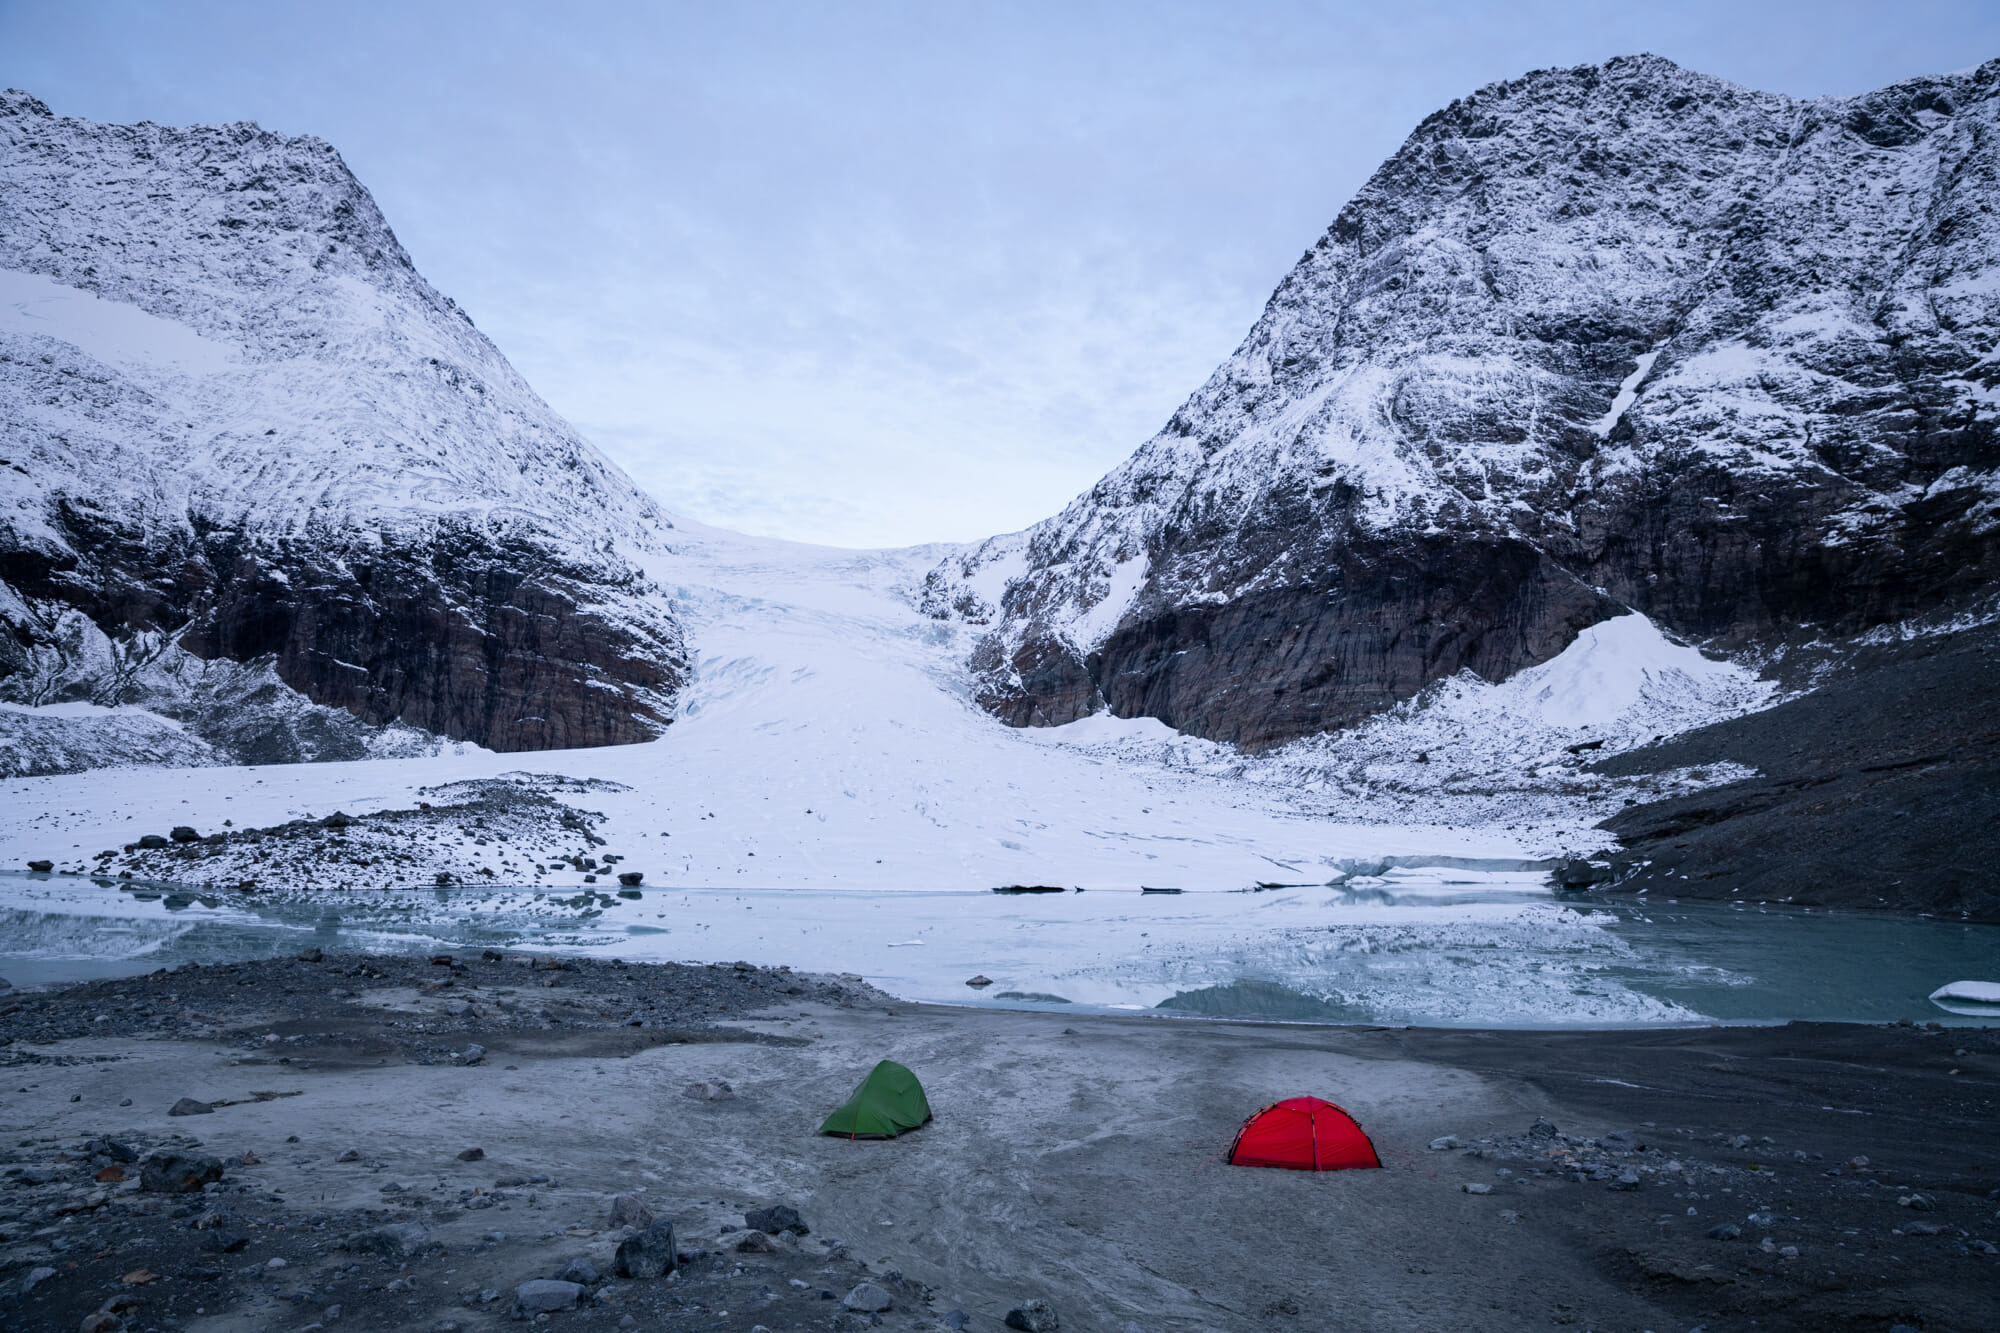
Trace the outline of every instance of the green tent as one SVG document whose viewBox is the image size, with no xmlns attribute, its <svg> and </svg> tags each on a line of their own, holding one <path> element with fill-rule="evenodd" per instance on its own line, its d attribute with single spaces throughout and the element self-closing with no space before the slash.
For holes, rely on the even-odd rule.
<svg viewBox="0 0 2000 1333">
<path fill-rule="evenodd" d="M 820 1133 L 856 1138 L 889 1138 L 919 1127 L 933 1117 L 919 1080 L 907 1067 L 886 1059 L 874 1067 L 846 1103 L 828 1117 L 820 1128 Z"/>
</svg>

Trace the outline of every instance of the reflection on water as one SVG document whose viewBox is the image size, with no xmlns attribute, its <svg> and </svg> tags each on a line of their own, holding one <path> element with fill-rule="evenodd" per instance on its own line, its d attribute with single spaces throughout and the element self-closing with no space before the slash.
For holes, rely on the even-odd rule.
<svg viewBox="0 0 2000 1333">
<path fill-rule="evenodd" d="M 76 877 L 0 874 L 0 977 L 28 986 L 324 948 L 405 952 L 483 946 L 600 951 L 633 959 L 761 962 L 821 971 L 854 971 L 900 997 L 962 1004 L 1150 1011 L 1280 1021 L 1523 1027 L 1808 1019 L 1990 1021 L 1992 1014 L 1954 1016 L 1925 998 L 1946 981 L 2000 978 L 2000 927 L 1836 913 L 1558 898 L 1545 890 L 1539 865 L 1403 858 L 1353 863 L 1334 884 L 1169 894 L 1097 891 L 1028 897 L 962 893 L 646 890 L 637 899 L 592 891 L 563 896 L 507 887 L 357 896 L 336 906 L 205 895 Z M 996 983 L 983 993 L 964 984 L 978 973 Z"/>
</svg>

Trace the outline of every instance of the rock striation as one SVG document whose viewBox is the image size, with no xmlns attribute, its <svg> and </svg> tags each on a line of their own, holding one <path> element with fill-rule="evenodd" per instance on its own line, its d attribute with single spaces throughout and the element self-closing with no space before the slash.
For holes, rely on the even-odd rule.
<svg viewBox="0 0 2000 1333">
<path fill-rule="evenodd" d="M 1373 176 L 1283 280 L 1242 346 L 1133 457 L 1047 522 L 947 557 L 921 591 L 927 612 L 987 627 L 972 656 L 982 705 L 1013 725 L 1061 724 L 1101 709 L 1256 748 L 1346 724 L 1464 669 L 1494 681 L 1555 655 L 1583 628 L 1629 609 L 1688 639 L 1726 651 L 1779 649 L 1990 602 L 2000 566 L 2000 215 L 2000 61 L 1855 97 L 1802 100 L 1749 90 L 1641 55 L 1494 84 L 1432 115 Z"/>
<path fill-rule="evenodd" d="M 659 734 L 688 670 L 679 626 L 641 568 L 671 524 L 654 503 L 541 402 L 461 310 L 423 281 L 370 197 L 328 144 L 240 125 L 185 127 L 103 125 L 55 115 L 30 95 L 0 93 L 0 623 L 0 702 L 144 708 L 186 724 L 223 761 L 358 757 L 426 733 L 511 750 L 628 743 Z M 16 756 L 13 769 L 61 767 L 63 736 Z"/>
</svg>

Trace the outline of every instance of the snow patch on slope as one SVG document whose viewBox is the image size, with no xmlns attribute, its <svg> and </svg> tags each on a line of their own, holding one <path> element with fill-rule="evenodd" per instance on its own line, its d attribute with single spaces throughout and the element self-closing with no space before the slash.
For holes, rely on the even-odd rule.
<svg viewBox="0 0 2000 1333">
<path fill-rule="evenodd" d="M 1496 684 L 1465 671 L 1351 730 L 1312 737 L 1257 756 L 1176 731 L 1154 718 L 1119 719 L 1104 713 L 1060 727 L 1024 732 L 1030 743 L 1072 748 L 1129 762 L 1221 776 L 1290 790 L 1324 803 L 1330 815 L 1347 820 L 1508 827 L 1542 853 L 1602 846 L 1606 836 L 1589 828 L 1631 799 L 1653 800 L 1749 776 L 1736 766 L 1713 766 L 1637 779 L 1614 779 L 1586 771 L 1587 761 L 1777 703 L 1776 686 L 1739 664 L 1715 660 L 1668 638 L 1646 618 L 1634 613 L 1589 627 L 1559 656 Z"/>
</svg>

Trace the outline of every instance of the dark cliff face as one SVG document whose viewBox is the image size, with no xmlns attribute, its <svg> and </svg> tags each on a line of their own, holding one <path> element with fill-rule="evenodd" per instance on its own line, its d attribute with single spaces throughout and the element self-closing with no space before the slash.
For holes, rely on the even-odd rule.
<svg viewBox="0 0 2000 1333">
<path fill-rule="evenodd" d="M 1484 88 L 1425 121 L 1282 282 L 1245 344 L 1138 454 L 1056 518 L 941 565 L 924 589 L 927 610 L 992 625 L 975 656 L 985 706 L 1015 724 L 1059 724 L 1102 707 L 1217 739 L 1264 746 L 1353 721 L 1464 667 L 1496 680 L 1560 652 L 1581 627 L 1630 607 L 1691 639 L 1730 649 L 1845 636 L 1989 597 L 2000 571 L 2000 214 L 2000 63 L 1854 98 L 1802 101 L 1753 92 L 1640 56 Z"/>
<path fill-rule="evenodd" d="M 528 535 L 445 526 L 407 543 L 340 536 L 286 542 L 215 529 L 154 536 L 109 525 L 71 521 L 65 559 L 18 551 L 0 557 L 0 577 L 42 615 L 18 618 L 9 675 L 34 671 L 30 649 L 56 643 L 55 608 L 80 612 L 111 641 L 157 633 L 197 659 L 272 663 L 279 680 L 315 703 L 340 708 L 370 726 L 396 723 L 506 751 L 633 743 L 654 738 L 667 724 L 673 694 L 686 679 L 686 661 L 675 626 L 661 613 L 646 614 L 649 588 L 635 570 L 572 563 Z M 102 703 L 146 701 L 107 682 Z"/>
<path fill-rule="evenodd" d="M 664 729 L 688 670 L 678 623 L 638 563 L 671 524 L 653 503 L 546 407 L 460 311 L 421 279 L 363 188 L 326 144 L 247 127 L 104 126 L 56 116 L 23 94 L 0 94 L 0 273 L 11 311 L 0 324 L 0 699 L 140 704 L 191 723 L 226 756 L 353 757 L 353 729 L 323 721 L 245 736 L 218 716 L 245 688 L 180 690 L 181 661 L 255 663 L 269 682 L 373 727 L 395 724 L 507 751 L 647 741 Z"/>
</svg>

